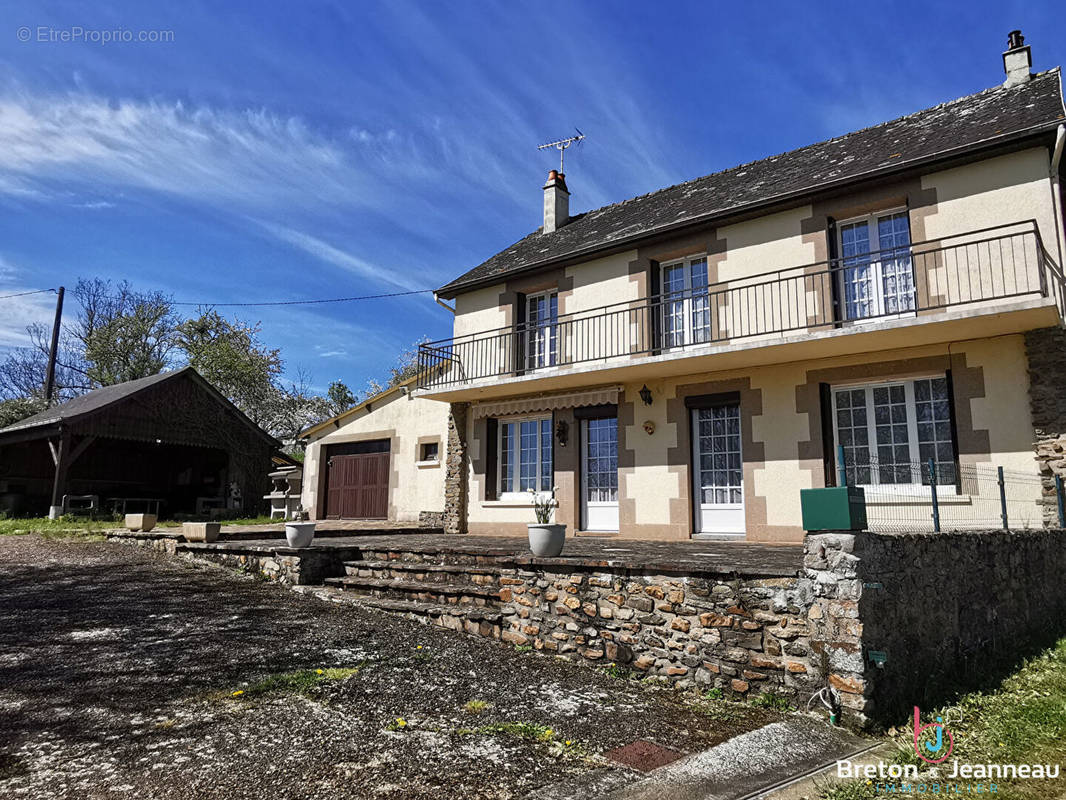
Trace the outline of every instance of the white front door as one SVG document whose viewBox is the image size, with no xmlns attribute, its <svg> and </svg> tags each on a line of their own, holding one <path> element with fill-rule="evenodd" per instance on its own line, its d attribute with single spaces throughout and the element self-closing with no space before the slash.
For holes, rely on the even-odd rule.
<svg viewBox="0 0 1066 800">
<path fill-rule="evenodd" d="M 618 491 L 617 417 L 596 418 L 581 421 L 581 435 L 582 521 L 584 531 L 618 532 L 619 528 Z"/>
<path fill-rule="evenodd" d="M 741 422 L 739 405 L 732 404 L 708 408 L 692 410 L 693 452 L 693 472 L 697 519 L 695 529 L 697 533 L 732 534 L 745 534 L 741 440 Z"/>
</svg>

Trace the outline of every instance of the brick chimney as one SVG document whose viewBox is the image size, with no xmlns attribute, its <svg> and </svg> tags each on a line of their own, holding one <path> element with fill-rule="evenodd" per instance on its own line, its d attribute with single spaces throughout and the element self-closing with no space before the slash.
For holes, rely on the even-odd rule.
<svg viewBox="0 0 1066 800">
<path fill-rule="evenodd" d="M 544 192 L 543 221 L 543 233 L 550 233 L 565 225 L 569 218 L 569 192 L 565 183 L 565 176 L 554 169 L 549 172 L 548 180 L 543 188 Z"/>
<path fill-rule="evenodd" d="M 1004 69 L 1006 74 L 1005 86 L 1014 86 L 1028 81 L 1031 76 L 1030 70 L 1032 65 L 1030 47 L 1024 44 L 1024 38 L 1020 30 L 1013 30 L 1008 37 L 1008 48 L 1003 54 Z"/>
</svg>

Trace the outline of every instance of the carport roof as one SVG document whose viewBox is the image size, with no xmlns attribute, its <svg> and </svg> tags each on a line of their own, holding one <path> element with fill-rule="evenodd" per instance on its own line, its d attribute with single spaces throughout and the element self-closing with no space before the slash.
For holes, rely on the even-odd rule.
<svg viewBox="0 0 1066 800">
<path fill-rule="evenodd" d="M 44 410 L 0 430 L 0 440 L 19 434 L 21 439 L 39 430 L 42 436 L 47 435 L 58 426 L 80 421 L 105 411 L 148 389 L 181 378 L 190 379 L 223 405 L 274 447 L 280 447 L 280 443 L 260 428 L 206 380 L 192 366 L 179 369 L 97 389 L 58 405 Z"/>
</svg>

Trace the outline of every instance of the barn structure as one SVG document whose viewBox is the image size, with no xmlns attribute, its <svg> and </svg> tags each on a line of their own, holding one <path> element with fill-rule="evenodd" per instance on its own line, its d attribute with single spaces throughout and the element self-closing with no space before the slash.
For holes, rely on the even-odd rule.
<svg viewBox="0 0 1066 800">
<path fill-rule="evenodd" d="M 156 511 L 164 516 L 210 514 L 215 508 L 254 513 L 262 505 L 274 456 L 281 444 L 260 428 L 194 370 L 188 367 L 132 381 L 104 387 L 43 411 L 0 430 L 0 507 L 15 516 L 58 515 L 72 510 Z"/>
</svg>

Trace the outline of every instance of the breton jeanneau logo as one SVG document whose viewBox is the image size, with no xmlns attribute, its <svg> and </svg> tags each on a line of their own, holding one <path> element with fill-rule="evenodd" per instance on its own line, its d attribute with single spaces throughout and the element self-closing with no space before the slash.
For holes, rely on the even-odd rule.
<svg viewBox="0 0 1066 800">
<path fill-rule="evenodd" d="M 953 750 L 954 744 L 951 732 L 943 723 L 942 717 L 937 716 L 936 721 L 923 726 L 920 722 L 920 707 L 914 706 L 914 746 L 916 754 L 924 761 L 931 764 L 938 764 L 947 760 Z"/>
</svg>

